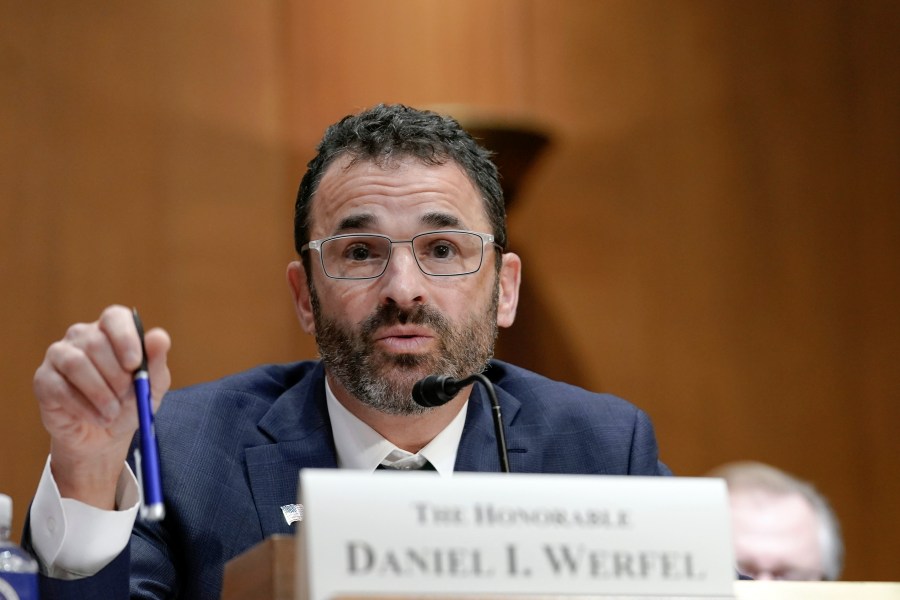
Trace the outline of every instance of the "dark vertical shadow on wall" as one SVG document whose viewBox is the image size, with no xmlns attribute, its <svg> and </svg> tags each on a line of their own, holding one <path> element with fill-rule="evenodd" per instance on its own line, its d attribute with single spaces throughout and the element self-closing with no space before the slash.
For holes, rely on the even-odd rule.
<svg viewBox="0 0 900 600">
<path fill-rule="evenodd" d="M 553 378 L 577 384 L 583 380 L 576 354 L 563 334 L 564 329 L 556 317 L 553 308 L 541 293 L 541 285 L 524 277 L 521 287 L 517 317 L 512 327 L 501 330 L 496 347 L 496 357 Z M 485 147 L 494 153 L 494 159 L 499 169 L 508 214 L 519 209 L 516 200 L 528 175 L 534 171 L 539 157 L 547 148 L 551 137 L 538 125 L 525 122 L 468 117 L 460 119 L 465 128 Z M 524 264 L 528 264 L 527 252 L 512 246 L 510 249 L 521 256 Z M 514 240 L 515 232 L 510 231 L 508 236 Z"/>
<path fill-rule="evenodd" d="M 576 384 L 584 381 L 577 357 L 569 342 L 563 334 L 564 329 L 561 324 L 555 317 L 555 311 L 541 294 L 540 289 L 526 279 L 522 282 L 517 318 L 512 327 L 501 330 L 496 347 L 496 357 L 552 378 Z M 527 257 L 523 257 L 523 262 L 527 263 Z"/>
</svg>

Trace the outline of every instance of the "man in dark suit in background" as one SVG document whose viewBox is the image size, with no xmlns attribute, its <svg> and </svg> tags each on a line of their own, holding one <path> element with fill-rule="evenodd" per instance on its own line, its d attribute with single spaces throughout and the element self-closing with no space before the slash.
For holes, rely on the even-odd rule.
<svg viewBox="0 0 900 600">
<path fill-rule="evenodd" d="M 315 336 L 323 360 L 265 366 L 211 383 L 168 393 L 156 419 L 166 497 L 166 518 L 158 523 L 135 523 L 137 488 L 130 468 L 124 468 L 136 426 L 132 374 L 141 361 L 141 348 L 130 310 L 113 305 L 94 323 L 71 326 L 64 339 L 52 345 L 34 380 L 44 424 L 51 436 L 51 453 L 31 511 L 27 539 L 42 562 L 44 595 L 75 598 L 218 598 L 225 562 L 271 534 L 291 531 L 280 508 L 296 500 L 298 470 L 305 467 L 376 468 L 430 468 L 440 473 L 499 470 L 489 404 L 482 390 L 468 387 L 443 406 L 424 409 L 411 399 L 412 384 L 432 373 L 460 378 L 482 371 L 495 383 L 505 419 L 512 472 L 668 475 L 661 462 L 648 416 L 623 400 L 552 381 L 491 358 L 498 327 L 511 326 L 516 312 L 521 269 L 520 257 L 506 251 L 505 206 L 495 165 L 454 119 L 397 105 L 377 107 L 349 117 L 328 129 L 300 185 L 295 214 L 295 243 L 300 259 L 288 265 L 287 276 L 302 329 Z M 163 329 L 148 330 L 146 344 L 154 399 L 161 399 L 171 382 L 165 360 L 170 341 Z"/>
</svg>

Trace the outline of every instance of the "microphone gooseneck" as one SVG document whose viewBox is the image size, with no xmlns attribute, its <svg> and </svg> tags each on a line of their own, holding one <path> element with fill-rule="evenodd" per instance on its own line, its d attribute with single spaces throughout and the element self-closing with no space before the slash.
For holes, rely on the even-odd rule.
<svg viewBox="0 0 900 600">
<path fill-rule="evenodd" d="M 499 460 L 502 472 L 510 472 L 507 448 L 500 406 L 493 386 L 490 380 L 480 372 L 459 380 L 446 375 L 430 375 L 415 383 L 412 392 L 412 397 L 417 404 L 426 407 L 437 407 L 442 406 L 451 400 L 466 386 L 476 381 L 482 383 L 488 393 L 491 404 Z"/>
</svg>

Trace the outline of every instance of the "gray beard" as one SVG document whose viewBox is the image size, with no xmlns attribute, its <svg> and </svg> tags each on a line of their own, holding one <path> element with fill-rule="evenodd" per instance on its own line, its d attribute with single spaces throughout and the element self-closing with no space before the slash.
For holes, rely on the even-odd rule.
<svg viewBox="0 0 900 600">
<path fill-rule="evenodd" d="M 353 330 L 323 315 L 316 292 L 310 284 L 311 301 L 316 328 L 316 339 L 320 355 L 329 373 L 351 394 L 363 403 L 383 413 L 393 415 L 419 415 L 431 410 L 414 402 L 411 391 L 414 384 L 428 375 L 439 374 L 459 378 L 484 371 L 492 355 L 497 334 L 497 311 L 499 295 L 499 279 L 494 286 L 492 301 L 485 312 L 471 317 L 456 328 L 442 313 L 428 305 L 418 305 L 410 310 L 402 310 L 392 304 L 381 306 Z M 438 351 L 430 354 L 384 354 L 375 347 L 373 335 L 380 328 L 395 324 L 414 324 L 426 326 L 433 330 L 439 343 Z"/>
</svg>

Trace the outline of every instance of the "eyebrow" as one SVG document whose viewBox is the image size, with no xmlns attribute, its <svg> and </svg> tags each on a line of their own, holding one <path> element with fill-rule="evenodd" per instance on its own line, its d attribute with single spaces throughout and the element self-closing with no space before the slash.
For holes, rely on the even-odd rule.
<svg viewBox="0 0 900 600">
<path fill-rule="evenodd" d="M 364 214 L 352 215 L 341 220 L 334 232 L 336 234 L 344 233 L 348 231 L 368 229 L 378 220 L 375 216 L 369 213 L 362 213 Z"/>
<path fill-rule="evenodd" d="M 424 214 L 421 220 L 425 225 L 436 228 L 462 228 L 462 221 L 456 216 L 448 213 L 435 212 Z"/>
</svg>

